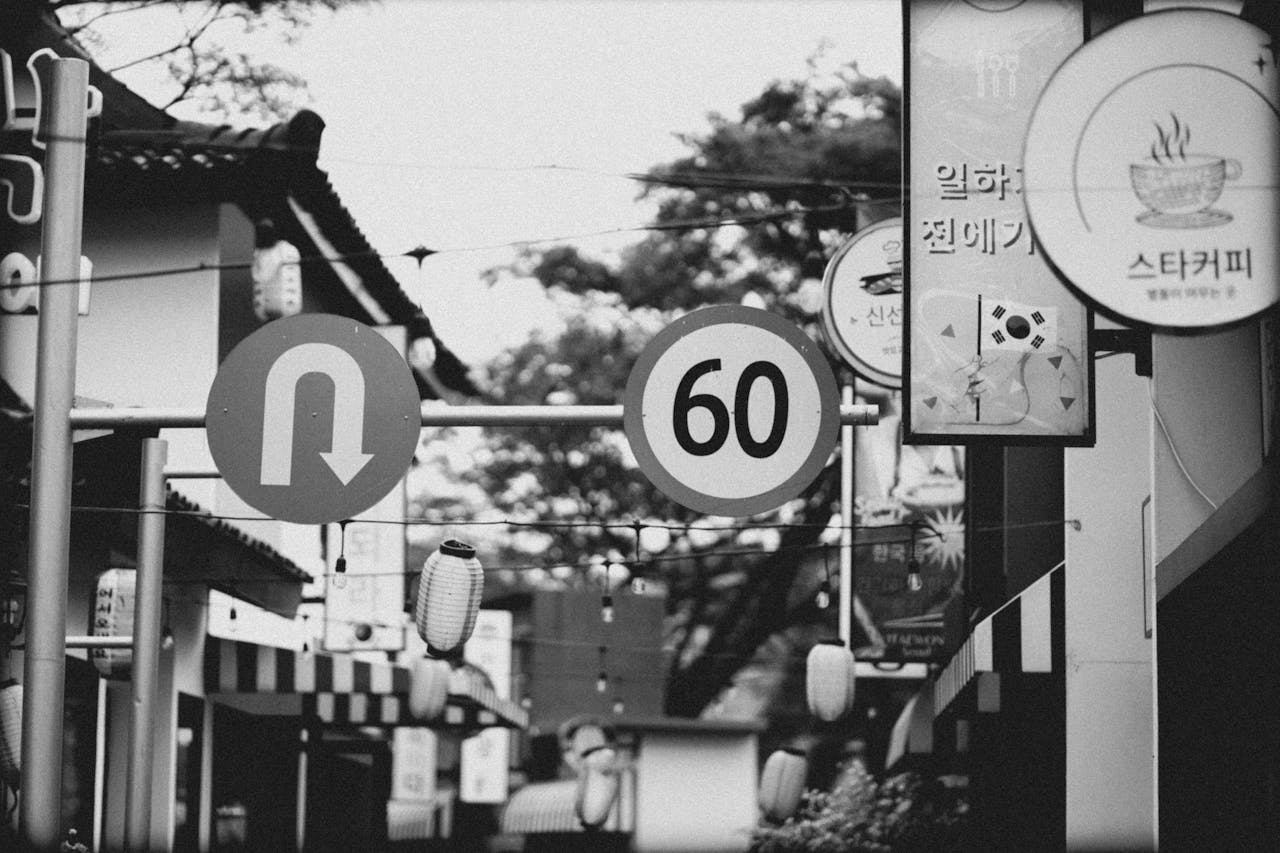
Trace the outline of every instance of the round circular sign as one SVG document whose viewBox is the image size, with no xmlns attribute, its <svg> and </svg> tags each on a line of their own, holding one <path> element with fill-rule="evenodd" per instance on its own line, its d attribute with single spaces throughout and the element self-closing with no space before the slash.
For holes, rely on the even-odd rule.
<svg viewBox="0 0 1280 853">
<path fill-rule="evenodd" d="M 834 448 L 839 430 L 839 397 L 835 377 L 816 343 L 790 322 L 766 311 L 740 306 L 714 306 L 693 311 L 664 328 L 646 347 L 629 376 L 624 399 L 624 429 L 643 474 L 668 497 L 696 511 L 711 515 L 746 516 L 773 509 L 793 497 L 817 476 Z"/>
<path fill-rule="evenodd" d="M 271 517 L 295 523 L 319 524 L 347 519 L 373 506 L 400 481 L 412 460 L 421 429 L 420 399 L 410 369 L 401 354 L 373 329 L 354 320 L 326 314 L 303 314 L 270 322 L 241 341 L 224 360 L 212 383 L 206 406 L 206 434 L 214 462 L 229 487 L 247 503 Z"/>
<path fill-rule="evenodd" d="M 903 329 L 902 220 L 896 217 L 881 221 L 856 233 L 842 245 L 828 264 L 824 276 L 823 331 L 833 348 L 861 377 L 894 390 L 902 388 Z"/>
<path fill-rule="evenodd" d="M 1150 13 L 1116 26 L 1074 52 L 1054 73 L 1035 107 L 1024 145 L 1024 188 L 1026 206 L 1037 240 L 1058 270 L 1087 297 L 1124 318 L 1156 326 L 1182 328 L 1217 326 L 1250 317 L 1274 304 L 1280 296 L 1278 250 L 1273 230 L 1280 219 L 1280 195 L 1276 187 L 1280 120 L 1276 58 L 1269 35 L 1234 15 L 1208 10 L 1179 9 Z"/>
</svg>

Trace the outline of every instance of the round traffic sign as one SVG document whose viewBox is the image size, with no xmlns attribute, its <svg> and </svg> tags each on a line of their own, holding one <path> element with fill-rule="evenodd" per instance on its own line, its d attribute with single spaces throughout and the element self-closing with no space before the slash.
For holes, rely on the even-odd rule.
<svg viewBox="0 0 1280 853">
<path fill-rule="evenodd" d="M 344 520 L 363 512 L 391 491 L 410 465 L 421 430 L 420 400 L 412 374 L 403 356 L 374 329 L 350 319 L 324 314 L 303 314 L 270 322 L 241 341 L 224 360 L 212 383 L 206 406 L 206 434 L 214 462 L 229 487 L 245 502 L 274 518 L 295 523 L 318 524 Z"/>
<path fill-rule="evenodd" d="M 828 264 L 824 276 L 823 331 L 833 348 L 861 377 L 894 390 L 902 388 L 903 336 L 903 264 L 902 219 L 895 217 L 877 223 L 856 233 L 842 245 Z"/>
<path fill-rule="evenodd" d="M 1193 328 L 1227 324 L 1259 313 L 1280 299 L 1280 246 L 1274 236 L 1280 209 L 1276 140 L 1280 133 L 1280 79 L 1269 35 L 1236 15 L 1201 9 L 1173 9 L 1146 14 L 1111 28 L 1073 53 L 1053 74 L 1037 102 L 1026 134 L 1024 154 L 1024 199 L 1037 241 L 1060 272 L 1085 295 L 1124 318 L 1160 327 Z"/>
<path fill-rule="evenodd" d="M 642 471 L 658 489 L 682 505 L 706 514 L 743 517 L 775 508 L 796 495 L 818 475 L 834 447 L 839 431 L 839 397 L 835 379 L 817 344 L 790 322 L 766 311 L 740 306 L 714 306 L 693 311 L 669 325 L 649 342 L 630 374 L 624 398 L 624 429 Z"/>
</svg>

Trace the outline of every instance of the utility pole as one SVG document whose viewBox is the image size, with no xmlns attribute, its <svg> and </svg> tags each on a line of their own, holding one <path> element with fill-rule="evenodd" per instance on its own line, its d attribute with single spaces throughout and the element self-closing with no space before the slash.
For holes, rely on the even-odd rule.
<svg viewBox="0 0 1280 853">
<path fill-rule="evenodd" d="M 79 287 L 46 282 L 79 282 L 82 229 L 84 173 L 88 108 L 88 63 L 78 59 L 59 59 L 52 62 L 51 89 L 40 108 L 47 141 L 42 239 L 42 280 L 40 290 L 32 459 L 28 569 L 28 604 L 24 669 L 20 833 L 30 853 L 57 851 L 61 837 L 62 751 L 72 460 L 72 430 L 69 416 L 74 400 Z"/>
</svg>

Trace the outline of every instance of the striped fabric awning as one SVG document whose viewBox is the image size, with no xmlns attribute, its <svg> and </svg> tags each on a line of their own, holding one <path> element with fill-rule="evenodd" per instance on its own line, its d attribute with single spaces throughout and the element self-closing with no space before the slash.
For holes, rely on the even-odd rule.
<svg viewBox="0 0 1280 853">
<path fill-rule="evenodd" d="M 573 833 L 585 832 L 575 812 L 575 801 L 578 781 L 574 779 L 561 780 L 528 784 L 513 793 L 503 810 L 500 822 L 500 833 L 507 834 Z M 632 771 L 624 770 L 621 775 L 621 785 L 617 802 L 601 830 L 605 832 L 634 832 L 634 813 L 633 809 L 634 781 Z"/>
<path fill-rule="evenodd" d="M 999 673 L 1063 673 L 1065 666 L 1065 566 L 1060 564 L 1037 580 L 978 624 L 933 684 L 934 717 L 942 714 L 971 682 L 976 682 L 980 711 L 999 711 Z"/>
<path fill-rule="evenodd" d="M 411 668 L 397 664 L 359 660 L 348 654 L 309 653 L 208 636 L 205 654 L 205 689 L 210 693 L 266 693 L 303 695 L 303 712 L 334 726 L 375 726 L 424 725 L 423 721 L 410 715 L 407 701 L 411 680 Z M 528 726 L 528 712 L 517 704 L 497 697 L 493 689 L 474 669 L 466 668 L 451 672 L 447 703 L 441 716 L 433 725 L 464 728 L 497 726 L 522 729 Z"/>
<path fill-rule="evenodd" d="M 378 695 L 407 695 L 410 685 L 410 668 L 390 664 L 358 660 L 348 654 L 308 653 L 209 636 L 206 640 L 205 659 L 205 689 L 211 693 L 356 693 Z"/>
</svg>

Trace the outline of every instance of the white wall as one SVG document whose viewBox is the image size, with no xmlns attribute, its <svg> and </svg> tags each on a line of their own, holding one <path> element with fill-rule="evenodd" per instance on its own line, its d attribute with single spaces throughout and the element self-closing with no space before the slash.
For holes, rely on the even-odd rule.
<svg viewBox="0 0 1280 853">
<path fill-rule="evenodd" d="M 1145 637 L 1142 503 L 1151 491 L 1151 413 L 1147 378 L 1136 376 L 1132 356 L 1117 356 L 1096 362 L 1097 445 L 1093 448 L 1068 448 L 1065 452 L 1065 517 L 1080 520 L 1081 530 L 1067 528 L 1065 581 L 1066 603 L 1066 838 L 1069 849 L 1154 849 L 1155 807 L 1154 710 L 1152 696 L 1154 669 L 1153 641 Z"/>
<path fill-rule="evenodd" d="M 1206 335 L 1153 337 L 1154 376 L 1152 384 L 1154 399 L 1165 428 L 1155 432 L 1155 488 L 1153 501 L 1157 582 L 1161 598 L 1249 525 L 1261 513 L 1267 499 L 1263 465 L 1260 337 L 1256 322 L 1233 330 Z"/>
<path fill-rule="evenodd" d="M 218 263 L 217 210 L 215 205 L 92 214 L 84 224 L 83 252 L 95 265 L 89 312 L 78 320 L 76 394 L 120 406 L 203 407 L 217 364 L 218 272 L 214 271 L 107 281 L 100 279 L 142 271 L 191 266 L 201 261 Z M 27 401 L 34 401 L 37 316 L 33 315 L 0 315 L 0 372 Z M 170 441 L 169 460 L 173 467 L 186 467 L 207 456 L 202 430 L 166 430 L 161 436 Z M 29 258 L 36 253 L 35 247 L 25 247 Z"/>
<path fill-rule="evenodd" d="M 644 733 L 637 759 L 636 819 L 633 849 L 639 853 L 701 853 L 705 851 L 740 851 L 746 848 L 751 830 L 757 825 L 757 745 L 754 733 L 716 734 L 685 732 Z"/>
</svg>

